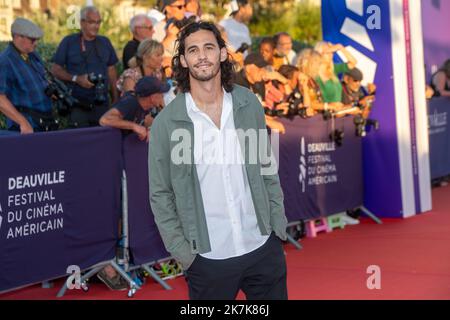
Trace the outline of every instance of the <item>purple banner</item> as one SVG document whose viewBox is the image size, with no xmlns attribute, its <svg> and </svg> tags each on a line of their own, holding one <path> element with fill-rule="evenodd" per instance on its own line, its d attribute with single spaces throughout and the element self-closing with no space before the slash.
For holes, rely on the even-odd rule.
<svg viewBox="0 0 450 320">
<path fill-rule="evenodd" d="M 322 0 L 322 9 L 323 38 L 334 43 L 340 43 L 352 50 L 356 50 L 359 54 L 360 62 L 364 62 L 375 68 L 375 83 L 377 87 L 376 101 L 370 117 L 379 120 L 380 129 L 376 134 L 370 135 L 364 139 L 363 148 L 363 158 L 367 160 L 363 161 L 364 191 L 364 205 L 372 212 L 381 217 L 403 217 L 403 206 L 402 201 L 399 158 L 399 148 L 397 136 L 396 114 L 393 75 L 392 52 L 392 40 L 390 22 L 390 1 L 378 0 L 367 0 L 359 2 L 348 2 L 344 0 Z M 368 8 L 373 5 L 380 9 L 380 28 L 368 28 L 366 24 L 370 16 Z M 353 26 L 359 25 L 359 33 L 354 32 L 355 36 L 350 36 L 341 32 L 345 23 L 349 24 L 349 20 Z"/>
<path fill-rule="evenodd" d="M 450 58 L 450 1 L 446 0 L 422 0 L 422 13 L 423 27 L 424 49 L 426 72 L 427 81 L 431 81 L 431 76 L 446 60 Z"/>
<path fill-rule="evenodd" d="M 431 174 L 432 179 L 438 178 L 450 175 L 450 125 L 448 121 L 449 117 L 450 103 L 450 98 L 441 97 L 439 98 L 434 98 L 429 101 L 428 107 L 429 129 L 430 164 Z"/>
<path fill-rule="evenodd" d="M 285 134 L 280 135 L 280 146 L 279 175 L 285 199 L 284 203 L 287 217 L 289 221 L 304 220 L 326 216 L 338 213 L 361 206 L 363 201 L 362 152 L 361 139 L 355 136 L 355 127 L 352 116 L 335 120 L 335 128 L 344 132 L 343 145 L 339 146 L 329 138 L 332 131 L 332 121 L 324 121 L 320 115 L 306 120 L 298 117 L 291 121 L 286 119 L 281 120 L 287 129 Z"/>
<path fill-rule="evenodd" d="M 67 268 L 72 265 L 77 266 L 82 270 L 114 257 L 118 231 L 120 208 L 121 141 L 119 132 L 110 129 L 97 128 L 93 129 L 71 130 L 52 133 L 38 133 L 30 135 L 0 137 L 0 148 L 3 152 L 0 170 L 0 292 L 67 275 Z"/>
<path fill-rule="evenodd" d="M 135 134 L 131 134 L 124 138 L 123 147 L 124 162 L 127 179 L 128 209 L 130 249 L 134 265 L 140 265 L 171 256 L 166 251 L 160 235 L 154 220 L 149 201 L 148 157 L 148 144 L 139 140 Z"/>
</svg>

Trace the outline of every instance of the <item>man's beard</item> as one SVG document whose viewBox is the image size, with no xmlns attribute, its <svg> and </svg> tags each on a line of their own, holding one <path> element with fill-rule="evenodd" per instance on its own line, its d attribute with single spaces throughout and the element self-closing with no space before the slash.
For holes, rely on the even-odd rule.
<svg viewBox="0 0 450 320">
<path fill-rule="evenodd" d="M 199 81 L 208 81 L 212 79 L 217 76 L 217 75 L 220 71 L 220 64 L 218 65 L 217 66 L 215 70 L 214 68 L 210 74 L 204 74 L 196 73 L 195 71 L 191 71 L 191 69 L 189 69 L 189 74 L 195 79 Z"/>
</svg>

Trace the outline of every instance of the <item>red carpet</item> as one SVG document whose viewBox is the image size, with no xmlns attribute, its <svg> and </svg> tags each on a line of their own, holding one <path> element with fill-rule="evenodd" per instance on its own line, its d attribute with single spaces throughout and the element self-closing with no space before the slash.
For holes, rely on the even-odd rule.
<svg viewBox="0 0 450 320">
<path fill-rule="evenodd" d="M 303 250 L 298 251 L 291 245 L 286 245 L 285 250 L 287 255 L 289 296 L 291 300 L 320 299 L 445 299 L 450 299 L 450 205 L 448 199 L 450 195 L 450 187 L 433 189 L 433 211 L 407 220 L 384 220 L 384 225 L 378 225 L 365 218 L 360 225 L 347 227 L 328 234 L 321 233 L 316 239 L 302 239 Z M 133 299 L 151 299 L 168 300 L 188 298 L 186 282 L 183 278 L 167 281 L 174 289 L 168 292 L 150 279 Z M 63 299 L 88 299 L 92 300 L 113 299 L 127 299 L 126 291 L 118 292 L 109 291 L 103 284 L 92 284 L 88 293 L 80 291 L 68 291 Z M 63 281 L 59 281 L 53 289 L 42 289 L 36 286 L 1 295 L 0 299 L 54 299 Z M 369 265 L 378 265 L 381 269 L 381 290 L 369 290 L 366 285 L 369 276 L 366 271 Z"/>
</svg>

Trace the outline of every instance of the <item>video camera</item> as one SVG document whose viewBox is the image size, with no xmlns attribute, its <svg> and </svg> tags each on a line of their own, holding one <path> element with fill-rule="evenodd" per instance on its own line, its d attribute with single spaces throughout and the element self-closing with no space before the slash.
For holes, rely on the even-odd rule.
<svg viewBox="0 0 450 320">
<path fill-rule="evenodd" d="M 45 94 L 49 97 L 56 97 L 56 109 L 58 113 L 62 116 L 67 115 L 70 111 L 70 109 L 79 104 L 78 100 L 72 96 L 71 90 L 65 85 L 65 83 L 58 79 L 46 68 L 45 71 L 45 77 L 48 84 L 45 90 Z"/>
</svg>

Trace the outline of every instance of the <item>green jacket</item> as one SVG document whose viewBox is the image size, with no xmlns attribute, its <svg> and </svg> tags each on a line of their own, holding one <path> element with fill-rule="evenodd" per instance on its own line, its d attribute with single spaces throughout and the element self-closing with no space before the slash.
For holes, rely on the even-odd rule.
<svg viewBox="0 0 450 320">
<path fill-rule="evenodd" d="M 181 263 L 184 269 L 188 269 L 198 253 L 205 253 L 211 251 L 202 197 L 193 154 L 194 132 L 193 124 L 187 113 L 185 98 L 185 94 L 179 94 L 169 105 L 165 107 L 152 124 L 149 146 L 149 166 L 150 200 L 152 211 L 163 241 L 170 254 Z M 241 150 L 245 144 L 245 165 L 259 228 L 262 235 L 269 235 L 273 230 L 279 238 L 286 241 L 286 232 L 287 220 L 285 214 L 283 202 L 283 195 L 280 185 L 277 170 L 271 175 L 261 175 L 261 169 L 268 166 L 267 161 L 261 162 L 259 158 L 255 161 L 249 161 L 249 155 L 248 138 L 244 143 L 241 139 Z M 256 96 L 247 89 L 236 85 L 232 91 L 233 111 L 236 130 L 241 129 L 245 131 L 249 129 L 266 130 L 264 111 Z M 183 156 L 185 161 L 181 163 L 171 160 L 171 155 Z M 176 129 L 180 129 L 184 133 L 188 133 L 188 137 L 182 138 L 176 135 L 180 130 L 173 134 Z M 180 148 L 180 141 L 189 147 L 184 149 Z M 258 152 L 263 152 L 258 146 Z"/>
</svg>

